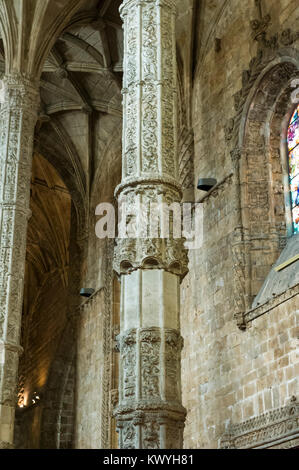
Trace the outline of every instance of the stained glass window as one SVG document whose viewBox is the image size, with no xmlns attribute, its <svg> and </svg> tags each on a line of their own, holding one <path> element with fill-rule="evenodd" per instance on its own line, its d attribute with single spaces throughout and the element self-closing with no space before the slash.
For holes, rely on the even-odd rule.
<svg viewBox="0 0 299 470">
<path fill-rule="evenodd" d="M 291 196 L 293 227 L 294 233 L 299 233 L 299 104 L 292 116 L 288 129 L 288 145 L 289 167 L 289 176 Z"/>
</svg>

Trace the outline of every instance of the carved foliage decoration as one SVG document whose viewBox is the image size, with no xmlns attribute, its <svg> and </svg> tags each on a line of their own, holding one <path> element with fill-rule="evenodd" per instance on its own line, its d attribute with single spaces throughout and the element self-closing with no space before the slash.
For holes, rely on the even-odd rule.
<svg viewBox="0 0 299 470">
<path fill-rule="evenodd" d="M 158 422 L 154 420 L 150 420 L 146 421 L 142 428 L 142 434 L 143 448 L 146 449 L 157 449 L 161 448 L 160 445 L 160 426 Z"/>
<path fill-rule="evenodd" d="M 136 330 L 131 330 L 130 332 L 121 338 L 121 348 L 120 350 L 122 359 L 123 375 L 123 395 L 124 399 L 130 399 L 135 397 L 136 383 Z"/>
<path fill-rule="evenodd" d="M 140 337 L 141 345 L 141 368 L 142 380 L 142 396 L 146 398 L 147 397 L 159 397 L 160 395 L 159 383 L 160 371 L 160 346 L 161 340 L 159 332 L 154 330 L 147 330 L 141 332 L 141 339 Z"/>
<path fill-rule="evenodd" d="M 179 400 L 179 380 L 178 382 L 180 371 L 179 372 L 180 361 L 180 357 L 183 341 L 181 337 L 178 332 L 172 331 L 166 332 L 165 345 L 165 355 L 166 395 L 167 399 L 173 401 Z"/>
<path fill-rule="evenodd" d="M 176 85 L 174 35 L 174 2 L 164 0 L 157 3 L 153 1 L 142 2 L 136 1 L 123 2 L 121 12 L 125 26 L 124 89 L 124 127 L 123 131 L 124 139 L 123 159 L 125 168 L 125 177 L 143 174 L 161 173 L 176 177 L 176 96 L 175 89 Z"/>
<path fill-rule="evenodd" d="M 136 428 L 133 423 L 134 422 L 128 421 L 126 422 L 125 422 L 121 431 L 122 435 L 122 448 L 125 449 L 135 449 L 136 447 Z"/>
</svg>

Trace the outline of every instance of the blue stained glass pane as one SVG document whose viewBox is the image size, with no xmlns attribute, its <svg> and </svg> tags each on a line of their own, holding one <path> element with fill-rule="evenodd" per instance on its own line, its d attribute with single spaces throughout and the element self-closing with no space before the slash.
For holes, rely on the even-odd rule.
<svg viewBox="0 0 299 470">
<path fill-rule="evenodd" d="M 296 120 L 299 118 L 299 114 L 298 107 L 293 114 L 291 119 L 290 124 L 291 124 Z"/>
<path fill-rule="evenodd" d="M 299 104 L 292 116 L 288 129 L 288 138 L 289 160 L 289 175 L 291 196 L 293 225 L 294 233 L 299 233 Z"/>
</svg>

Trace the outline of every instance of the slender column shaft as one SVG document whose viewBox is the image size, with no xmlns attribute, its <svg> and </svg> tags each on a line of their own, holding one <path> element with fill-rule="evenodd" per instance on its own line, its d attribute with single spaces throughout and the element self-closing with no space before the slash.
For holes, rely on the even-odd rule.
<svg viewBox="0 0 299 470">
<path fill-rule="evenodd" d="M 0 447 L 9 447 L 13 442 L 13 429 L 19 355 L 21 351 L 19 344 L 25 264 L 27 221 L 30 214 L 29 205 L 33 139 L 38 107 L 38 86 L 26 80 L 20 74 L 4 76 L 2 84 L 2 99 L 0 113 Z"/>
<path fill-rule="evenodd" d="M 119 444 L 121 448 L 181 448 L 185 415 L 181 402 L 180 361 L 182 342 L 179 319 L 180 309 L 180 281 L 187 272 L 188 260 L 182 237 L 174 237 L 173 217 L 163 220 L 163 206 L 175 203 L 180 212 L 181 188 L 178 183 L 177 138 L 176 55 L 175 42 L 175 0 L 124 0 L 120 11 L 124 22 L 124 81 L 123 162 L 122 182 L 116 190 L 119 203 L 131 216 L 125 218 L 124 225 L 129 219 L 131 228 L 135 228 L 135 235 L 119 237 L 115 253 L 114 267 L 121 277 L 122 286 L 120 336 L 120 378 L 119 405 L 115 413 L 119 432 Z M 154 206 L 158 208 L 159 219 L 156 232 L 150 232 L 149 213 Z M 169 230 L 169 236 L 161 236 L 163 227 Z M 141 222 L 145 222 L 141 231 Z"/>
</svg>

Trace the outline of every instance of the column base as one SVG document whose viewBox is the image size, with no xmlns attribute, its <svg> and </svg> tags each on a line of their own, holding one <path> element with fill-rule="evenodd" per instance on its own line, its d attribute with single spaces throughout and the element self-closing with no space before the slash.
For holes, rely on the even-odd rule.
<svg viewBox="0 0 299 470">
<path fill-rule="evenodd" d="M 14 449 L 14 445 L 10 443 L 2 441 L 0 441 L 0 449 Z"/>
<path fill-rule="evenodd" d="M 186 414 L 186 410 L 180 405 L 171 406 L 164 403 L 144 403 L 136 404 L 135 408 L 125 405 L 120 405 L 116 410 L 114 414 L 116 418 L 117 426 L 117 431 L 119 434 L 120 449 L 178 449 L 182 448 L 184 426 Z"/>
</svg>

